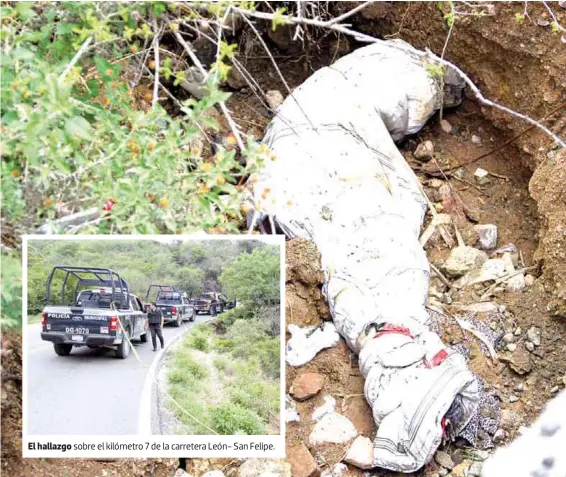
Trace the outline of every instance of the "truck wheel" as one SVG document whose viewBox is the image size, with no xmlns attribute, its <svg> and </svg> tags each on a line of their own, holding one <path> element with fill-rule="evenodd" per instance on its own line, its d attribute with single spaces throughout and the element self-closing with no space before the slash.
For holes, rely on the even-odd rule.
<svg viewBox="0 0 566 477">
<path fill-rule="evenodd" d="M 143 344 L 144 343 L 148 341 L 148 338 L 147 333 L 143 333 L 145 334 L 140 335 L 140 340 Z"/>
<path fill-rule="evenodd" d="M 190 321 L 193 322 L 195 321 L 196 315 L 198 313 L 194 312 L 193 311 L 192 317 L 191 315 Z"/>
<path fill-rule="evenodd" d="M 177 318 L 173 325 L 175 327 L 180 327 L 182 323 L 182 319 L 180 315 L 177 315 Z"/>
<path fill-rule="evenodd" d="M 72 348 L 72 344 L 54 343 L 54 349 L 56 354 L 60 356 L 68 356 L 71 352 Z"/>
<path fill-rule="evenodd" d="M 129 342 L 125 335 L 121 343 L 116 350 L 116 357 L 120 359 L 125 359 L 129 356 L 130 348 Z M 130 337 L 130 333 L 129 329 L 126 330 L 128 338 Z"/>
</svg>

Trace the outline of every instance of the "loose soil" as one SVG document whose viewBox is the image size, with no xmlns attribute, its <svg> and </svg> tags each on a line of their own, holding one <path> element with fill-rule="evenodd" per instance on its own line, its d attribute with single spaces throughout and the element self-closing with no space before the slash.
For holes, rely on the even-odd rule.
<svg viewBox="0 0 566 477">
<path fill-rule="evenodd" d="M 519 413 L 523 424 L 531 423 L 551 396 L 551 389 L 565 384 L 566 362 L 566 154 L 556 151 L 551 141 L 537 130 L 530 130 L 492 154 L 475 161 L 528 128 L 525 123 L 478 103 L 469 96 L 455 111 L 445 111 L 443 117 L 454 127 L 450 135 L 441 129 L 435 117 L 418 136 L 405 141 L 400 147 L 417 172 L 430 198 L 456 217 L 465 237 L 473 219 L 480 223 L 493 223 L 499 227 L 499 245 L 514 243 L 521 253 L 522 265 L 534 267 L 535 284 L 522 293 L 502 293 L 493 299 L 506 309 L 500 331 L 521 328 L 523 336 L 531 326 L 541 327 L 541 345 L 526 357 L 533 369 L 520 376 L 504 361 L 494 366 L 476 348 L 471 368 L 486 379 L 502 398 L 502 407 Z M 543 118 L 566 101 L 566 56 L 559 36 L 535 23 L 548 17 L 542 5 L 529 4 L 529 18 L 521 25 L 514 20 L 515 13 L 523 10 L 523 3 L 495 3 L 495 16 L 462 18 L 457 21 L 445 56 L 467 72 L 487 97 L 536 118 Z M 177 459 L 124 460 L 102 463 L 90 460 L 21 459 L 21 381 L 21 351 L 20 334 L 4 335 L 2 398 L 2 468 L 6 476 L 42 477 L 53 475 L 83 476 L 128 475 L 173 476 Z M 298 369 L 287 367 L 286 391 L 298 373 L 315 371 L 326 377 L 322 391 L 312 399 L 296 404 L 303 421 L 287 425 L 287 447 L 303 442 L 307 445 L 312 425 L 308 418 L 315 408 L 323 404 L 323 395 L 333 395 L 337 400 L 337 410 L 352 419 L 360 434 L 371 437 L 375 431 L 370 411 L 363 397 L 363 382 L 354 357 L 344 343 L 322 352 L 310 363 Z M 420 48 L 441 52 L 448 29 L 435 2 L 378 2 L 350 19 L 355 28 L 380 37 L 401 38 Z M 287 246 L 286 322 L 309 327 L 331 318 L 321 291 L 322 275 L 316 248 L 304 240 L 293 240 Z M 350 40 L 325 37 L 307 51 L 271 37 L 267 39 L 277 62 L 291 89 L 302 83 L 315 70 L 359 46 Z M 250 90 L 237 89 L 228 104 L 247 134 L 260 138 L 272 114 Z M 412 151 L 422 140 L 431 140 L 438 154 L 438 166 L 446 171 L 460 164 L 467 164 L 461 181 L 449 177 L 452 192 L 447 198 L 430 186 L 431 173 L 438 175 L 438 167 L 427 164 L 428 175 L 412 158 Z M 264 90 L 287 91 L 257 41 L 243 37 L 241 59 Z M 332 446 L 321 449 L 310 449 L 323 471 L 342 459 L 344 447 Z M 426 250 L 432 263 L 441 263 L 450 251 L 442 241 L 433 237 Z M 197 460 L 190 463 L 194 475 L 230 464 L 229 475 L 235 472 L 234 462 Z M 562 110 L 548 118 L 545 124 L 564 138 L 566 118 Z M 478 166 L 494 174 L 486 185 L 477 186 L 472 175 Z M 461 341 L 461 331 L 451 325 L 441 331 L 446 342 L 455 343 Z M 511 404 L 507 399 L 519 382 L 524 385 L 518 401 Z M 566 14 L 555 5 L 562 25 L 566 23 Z M 363 476 L 359 470 L 349 467 L 350 476 Z M 348 8 L 345 1 L 333 5 L 336 10 Z M 431 466 L 417 474 L 427 475 L 433 470 Z M 480 145 L 472 141 L 472 134 L 482 139 Z M 374 475 L 396 475 L 385 471 Z"/>
</svg>

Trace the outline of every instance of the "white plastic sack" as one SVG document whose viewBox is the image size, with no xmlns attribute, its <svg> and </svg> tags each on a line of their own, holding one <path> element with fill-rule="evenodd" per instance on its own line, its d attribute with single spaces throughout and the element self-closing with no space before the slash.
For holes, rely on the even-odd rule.
<svg viewBox="0 0 566 477">
<path fill-rule="evenodd" d="M 366 379 L 365 393 L 379 428 L 374 443 L 374 465 L 402 472 L 414 472 L 431 459 L 442 438 L 441 420 L 457 396 L 461 398 L 461 428 L 467 423 L 477 404 L 477 385 L 463 358 L 448 351 L 448 357 L 437 366 L 428 368 L 426 363 L 444 348 L 437 335 L 428 330 L 425 306 L 429 277 L 428 260 L 417 239 L 426 209 L 426 202 L 417 179 L 393 142 L 419 130 L 440 105 L 442 96 L 439 85 L 428 73 L 422 57 L 405 42 L 396 41 L 378 43 L 359 49 L 315 73 L 278 108 L 276 117 L 268 127 L 264 140 L 278 159 L 268 163 L 253 184 L 252 201 L 260 207 L 262 217 L 270 216 L 288 236 L 309 238 L 318 246 L 325 275 L 324 291 L 337 329 L 353 350 L 360 352 L 360 367 Z M 362 333 L 367 324 L 376 321 L 405 328 L 407 333 L 390 333 L 375 339 Z M 314 349 L 303 344 L 296 346 L 291 338 L 292 365 L 302 364 L 313 357 L 296 358 L 297 348 Z M 453 77 L 444 79 L 453 86 Z"/>
</svg>

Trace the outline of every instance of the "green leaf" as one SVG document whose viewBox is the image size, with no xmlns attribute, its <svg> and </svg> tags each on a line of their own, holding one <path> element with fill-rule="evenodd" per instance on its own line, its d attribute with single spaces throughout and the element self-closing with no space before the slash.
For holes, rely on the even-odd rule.
<svg viewBox="0 0 566 477">
<path fill-rule="evenodd" d="M 82 117 L 78 116 L 74 116 L 68 120 L 65 125 L 65 129 L 67 133 L 71 136 L 76 136 L 85 139 L 90 139 L 91 137 L 92 128 L 90 124 L 87 120 Z"/>
<path fill-rule="evenodd" d="M 77 26 L 79 26 L 78 25 L 71 23 L 58 23 L 56 29 L 56 35 L 68 35 L 73 33 L 73 28 Z"/>
<path fill-rule="evenodd" d="M 34 54 L 29 50 L 24 48 L 17 48 L 13 50 L 12 55 L 14 60 L 30 60 L 34 58 Z"/>
<path fill-rule="evenodd" d="M 27 1 L 23 2 L 18 2 L 15 7 L 17 12 L 20 19 L 24 21 L 28 21 L 35 16 L 35 11 L 34 13 L 33 9 L 35 5 L 35 2 L 30 2 Z"/>
</svg>

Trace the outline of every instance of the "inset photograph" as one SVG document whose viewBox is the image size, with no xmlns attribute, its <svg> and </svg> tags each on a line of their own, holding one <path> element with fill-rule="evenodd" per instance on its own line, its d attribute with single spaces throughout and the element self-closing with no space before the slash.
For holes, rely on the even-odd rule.
<svg viewBox="0 0 566 477">
<path fill-rule="evenodd" d="M 281 434 L 282 370 L 281 310 L 283 241 L 280 236 L 255 238 L 223 236 L 206 239 L 182 238 L 178 236 L 138 237 L 30 237 L 25 238 L 24 282 L 27 294 L 27 321 L 24 340 L 24 432 L 33 435 L 275 435 Z"/>
</svg>

